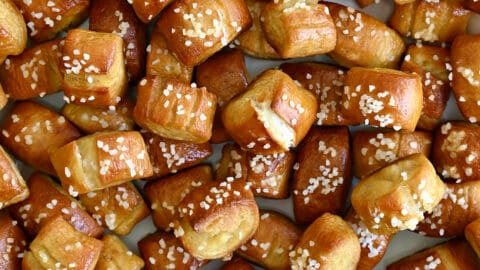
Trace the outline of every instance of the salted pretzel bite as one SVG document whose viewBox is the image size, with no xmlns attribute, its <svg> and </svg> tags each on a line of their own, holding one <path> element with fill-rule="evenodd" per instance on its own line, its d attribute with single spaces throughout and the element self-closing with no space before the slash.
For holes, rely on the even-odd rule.
<svg viewBox="0 0 480 270">
<path fill-rule="evenodd" d="M 0 64 L 2 64 L 6 57 L 10 55 L 17 55 L 23 52 L 27 45 L 27 28 L 24 20 L 21 13 L 12 0 L 2 0 L 0 3 L 0 10 L 2 10 L 2 17 L 0 20 L 0 43 L 1 47 L 0 52 Z"/>
<path fill-rule="evenodd" d="M 112 234 L 102 236 L 103 247 L 98 261 L 95 267 L 96 270 L 121 270 L 125 269 L 134 270 L 140 270 L 144 268 L 144 263 L 142 259 L 127 248 L 120 238 Z"/>
<path fill-rule="evenodd" d="M 19 171 L 17 166 L 15 163 L 5 150 L 0 145 L 0 171 L 1 177 L 3 181 L 0 181 L 0 210 L 10 205 L 17 203 L 26 199 L 29 195 L 30 191 L 23 177 Z"/>
<path fill-rule="evenodd" d="M 18 222 L 12 219 L 7 212 L 1 210 L 0 215 L 0 253 L 2 254 L 2 258 L 0 260 L 0 269 L 21 270 L 21 263 L 22 259 L 21 256 L 23 255 L 27 242 L 26 236 L 18 224 Z"/>
</svg>

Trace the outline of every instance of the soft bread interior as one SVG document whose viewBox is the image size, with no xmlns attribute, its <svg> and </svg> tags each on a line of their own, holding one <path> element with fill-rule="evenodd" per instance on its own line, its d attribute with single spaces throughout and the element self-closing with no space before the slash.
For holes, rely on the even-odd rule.
<svg viewBox="0 0 480 270">
<path fill-rule="evenodd" d="M 251 100 L 252 105 L 257 115 L 258 120 L 262 122 L 266 128 L 267 132 L 272 138 L 276 142 L 284 149 L 287 150 L 294 146 L 295 138 L 295 130 L 282 118 L 278 115 L 271 109 L 270 102 L 259 103 L 254 100 Z"/>
</svg>

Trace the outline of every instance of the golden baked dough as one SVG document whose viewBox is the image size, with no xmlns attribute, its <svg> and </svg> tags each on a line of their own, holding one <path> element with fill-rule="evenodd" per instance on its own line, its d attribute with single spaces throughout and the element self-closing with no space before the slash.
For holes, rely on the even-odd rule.
<svg viewBox="0 0 480 270">
<path fill-rule="evenodd" d="M 0 209 L 6 208 L 8 206 L 22 201 L 28 198 L 30 191 L 26 183 L 18 169 L 17 165 L 12 159 L 5 151 L 0 144 L 0 172 L 3 181 L 0 181 Z"/>
<path fill-rule="evenodd" d="M 5 58 L 10 55 L 18 55 L 23 52 L 27 45 L 27 30 L 26 25 L 21 13 L 16 6 L 13 1 L 9 0 L 0 0 L 0 10 L 2 10 L 2 14 L 0 16 L 0 64 L 2 64 Z"/>
<path fill-rule="evenodd" d="M 1 211 L 0 214 L 0 254 L 2 254 L 2 259 L 0 259 L 0 268 L 4 269 L 13 270 L 20 270 L 21 266 L 22 256 L 25 250 L 27 244 L 27 240 L 23 232 L 20 228 L 17 221 L 13 220 L 7 212 Z"/>
<path fill-rule="evenodd" d="M 135 254 L 130 251 L 120 238 L 112 234 L 102 236 L 103 247 L 98 261 L 95 267 L 95 270 L 121 270 L 125 269 L 132 270 L 139 270 L 143 269 L 144 263 L 142 259 Z"/>
<path fill-rule="evenodd" d="M 466 226 L 464 231 L 464 235 L 466 239 L 477 255 L 478 256 L 480 256 L 480 218 L 477 218 Z"/>
<path fill-rule="evenodd" d="M 131 4 L 135 12 L 138 17 L 142 22 L 147 23 L 151 22 L 157 15 L 161 13 L 163 9 L 169 5 L 174 0 L 129 0 L 128 2 Z"/>
</svg>

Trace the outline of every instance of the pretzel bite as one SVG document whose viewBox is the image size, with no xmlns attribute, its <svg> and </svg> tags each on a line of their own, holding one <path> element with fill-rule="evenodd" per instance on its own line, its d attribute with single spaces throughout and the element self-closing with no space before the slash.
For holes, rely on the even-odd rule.
<svg viewBox="0 0 480 270">
<path fill-rule="evenodd" d="M 1 209 L 24 200 L 28 197 L 30 193 L 29 189 L 17 167 L 15 163 L 0 145 L 0 172 L 3 181 L 0 181 L 0 209 Z"/>
<path fill-rule="evenodd" d="M 220 269 L 221 270 L 254 270 L 253 266 L 246 262 L 246 261 L 239 257 L 235 257 L 223 265 Z"/>
<path fill-rule="evenodd" d="M 201 260 L 192 256 L 183 246 L 180 240 L 171 234 L 163 232 L 156 232 L 156 233 L 148 235 L 138 242 L 138 247 L 145 264 L 145 270 L 163 270 L 174 269 L 183 270 L 198 269 L 209 261 Z"/>
<path fill-rule="evenodd" d="M 478 93 L 480 90 L 480 60 L 471 55 L 476 55 L 480 48 L 480 35 L 462 35 L 455 38 L 451 48 L 451 58 L 453 79 L 449 77 L 452 81 L 452 88 L 459 108 L 464 118 L 473 123 L 475 123 L 480 120 L 480 114 L 479 110 L 480 102 L 480 94 Z"/>
<path fill-rule="evenodd" d="M 185 65 L 175 57 L 174 53 L 168 49 L 166 41 L 160 31 L 157 23 L 153 28 L 152 34 L 149 46 L 147 48 L 147 52 L 146 75 L 156 75 L 160 76 L 164 79 L 175 78 L 189 84 L 192 78 L 193 68 Z"/>
<path fill-rule="evenodd" d="M 396 4 L 392 15 L 389 21 L 390 26 L 401 34 L 401 35 L 430 42 L 447 42 L 452 41 L 457 35 L 466 34 L 467 27 L 471 12 L 461 6 L 461 1 L 453 0 L 444 0 L 432 1 L 416 0 L 412 2 L 404 4 Z"/>
<path fill-rule="evenodd" d="M 293 203 L 295 219 L 297 223 L 304 224 L 308 224 L 314 221 L 318 217 L 327 212 L 340 214 L 344 211 L 347 197 L 352 182 L 349 132 L 347 127 L 313 127 L 299 146 L 295 168 L 295 172 L 293 178 Z"/>
<path fill-rule="evenodd" d="M 102 239 L 103 245 L 104 246 L 102 250 L 98 261 L 95 268 L 97 270 L 123 270 L 121 269 L 130 270 L 139 270 L 143 269 L 144 263 L 142 259 L 130 251 L 127 246 L 123 243 L 121 239 L 114 235 L 110 234 L 111 235 L 104 235 Z"/>
<path fill-rule="evenodd" d="M 477 255 L 478 256 L 480 256 L 480 218 L 477 218 L 466 226 L 465 228 L 464 235 L 466 239 Z"/>
<path fill-rule="evenodd" d="M 368 125 L 383 127 L 390 127 L 397 131 L 401 129 L 409 131 L 414 131 L 421 113 L 423 101 L 423 94 L 421 80 L 419 76 L 415 74 L 408 74 L 397 70 L 376 68 L 371 69 L 354 67 L 347 72 L 345 83 L 344 94 L 342 98 L 342 112 L 345 117 L 355 123 L 360 123 Z"/>
<path fill-rule="evenodd" d="M 298 242 L 303 232 L 293 224 L 289 219 L 278 213 L 271 211 L 262 210 L 260 213 L 260 220 L 258 229 L 251 239 L 237 250 L 237 254 L 267 269 L 290 269 L 289 253 Z"/>
<path fill-rule="evenodd" d="M 477 125 L 464 122 L 446 122 L 436 130 L 433 143 L 431 159 L 437 171 L 445 180 L 456 180 L 457 182 L 466 181 L 474 181 L 480 179 L 480 143 L 478 139 L 480 135 L 480 129 Z"/>
<path fill-rule="evenodd" d="M 139 19 L 136 15 L 132 7 L 127 0 L 92 0 L 90 9 L 89 20 L 89 29 L 93 31 L 109 33 L 113 33 L 123 38 L 124 42 L 125 55 L 127 75 L 130 81 L 138 81 L 143 75 L 145 66 L 146 32 L 146 27 Z"/>
<path fill-rule="evenodd" d="M 14 104 L 8 115 L 4 120 L 2 126 L 2 134 L 0 137 L 0 143 L 11 152 L 19 159 L 27 163 L 33 167 L 49 174 L 55 175 L 55 171 L 49 159 L 49 154 L 53 152 L 61 146 L 80 137 L 80 133 L 75 126 L 59 114 L 44 106 L 32 101 L 22 101 Z"/>
<path fill-rule="evenodd" d="M 152 166 L 142 137 L 139 132 L 133 131 L 127 131 L 125 132 L 108 132 L 92 134 L 71 142 L 59 148 L 50 155 L 50 158 L 64 189 L 68 190 L 69 194 L 75 197 L 79 194 L 83 194 L 93 191 L 98 190 L 117 185 L 139 178 L 150 177 L 153 173 Z"/>
<path fill-rule="evenodd" d="M 174 53 L 181 62 L 188 66 L 194 66 L 202 62 L 209 57 L 232 41 L 239 33 L 249 28 L 252 22 L 247 6 L 243 0 L 215 0 L 207 1 L 185 0 L 180 0 L 174 2 L 165 9 L 157 23 L 161 32 L 165 38 L 169 49 Z"/>
<path fill-rule="evenodd" d="M 387 251 L 387 247 L 393 235 L 387 234 L 378 234 L 370 232 L 370 231 L 361 220 L 359 216 L 355 212 L 353 209 L 350 209 L 345 219 L 350 225 L 359 239 L 361 248 L 361 252 L 359 261 L 357 266 L 357 270 L 370 270 L 374 268 L 383 257 Z"/>
<path fill-rule="evenodd" d="M 207 91 L 205 87 L 197 88 L 196 84 L 188 85 L 176 79 L 163 79 L 159 76 L 148 76 L 140 81 L 138 89 L 137 102 L 133 112 L 133 116 L 137 124 L 143 128 L 163 137 L 176 140 L 181 140 L 199 144 L 207 142 L 211 138 L 213 120 L 216 107 L 217 99 L 215 95 Z"/>
<path fill-rule="evenodd" d="M 302 57 L 326 53 L 331 51 L 335 48 L 336 38 L 336 32 L 334 23 L 326 6 L 313 0 L 307 0 L 295 1 L 283 0 L 281 1 L 270 2 L 262 9 L 260 20 L 265 37 L 271 45 L 282 58 L 289 58 Z"/>
<path fill-rule="evenodd" d="M 335 49 L 329 53 L 330 57 L 342 66 L 349 67 L 361 66 L 362 67 L 396 68 L 399 61 L 405 49 L 404 41 L 400 35 L 380 21 L 373 17 L 349 7 L 334 3 L 326 2 L 336 27 L 337 36 Z"/>
<path fill-rule="evenodd" d="M 37 43 L 47 40 L 53 39 L 58 33 L 68 28 L 79 24 L 88 16 L 89 0 L 39 0 L 34 2 L 19 0 L 12 0 L 20 10 L 26 22 L 26 24 L 29 30 L 30 37 Z"/>
<path fill-rule="evenodd" d="M 407 53 L 401 66 L 401 71 L 415 73 L 421 77 L 423 88 L 423 107 L 417 128 L 428 130 L 432 130 L 439 125 L 443 113 L 446 107 L 450 94 L 450 89 L 448 81 L 448 72 L 446 66 L 449 62 L 450 57 L 450 53 L 448 49 L 440 47 L 418 44 L 416 45 L 409 45 Z"/>
<path fill-rule="evenodd" d="M 108 131 L 121 131 L 134 130 L 136 125 L 132 115 L 134 106 L 134 102 L 128 99 L 125 99 L 115 106 L 112 105 L 107 107 L 96 107 L 85 105 L 70 104 L 66 103 L 62 108 L 61 113 L 71 122 L 85 133 L 89 134 L 97 132 Z"/>
<path fill-rule="evenodd" d="M 2 10 L 2 16 L 0 19 L 0 64 L 2 64 L 4 59 L 9 55 L 17 55 L 23 52 L 27 45 L 27 30 L 26 25 L 21 13 L 15 5 L 11 0 L 0 0 L 0 10 Z"/>
<path fill-rule="evenodd" d="M 222 154 L 220 159 L 216 166 L 215 177 L 219 179 L 228 177 L 232 177 L 235 179 L 240 179 L 246 181 L 249 173 L 248 169 L 248 165 L 247 156 L 248 152 L 240 148 L 237 144 L 231 143 L 226 143 L 222 149 Z M 254 189 L 251 191 L 254 192 Z"/>
<path fill-rule="evenodd" d="M 477 13 L 480 13 L 480 1 L 476 0 L 464 0 L 463 2 L 462 0 L 462 5 L 466 8 Z"/>
<path fill-rule="evenodd" d="M 17 224 L 17 221 L 13 220 L 7 213 L 2 211 L 0 214 L 0 254 L 2 254 L 2 258 L 0 258 L 0 269 L 19 270 L 21 269 L 21 257 L 27 244 L 26 241 L 27 240 L 23 232 Z"/>
<path fill-rule="evenodd" d="M 235 46 L 242 50 L 246 54 L 250 56 L 259 58 L 276 59 L 280 58 L 280 57 L 273 47 L 267 42 L 261 23 L 261 13 L 264 8 L 269 1 L 265 0 L 245 0 L 245 2 L 252 18 L 252 26 L 242 33 L 238 35 L 237 39 L 234 42 Z"/>
<path fill-rule="evenodd" d="M 191 192 L 197 188 L 212 181 L 213 180 L 211 167 L 208 165 L 200 165 L 160 179 L 156 181 L 150 181 L 145 185 L 143 190 L 146 197 L 149 200 L 152 211 L 152 218 L 155 225 L 158 229 L 169 231 L 173 226 L 173 222 L 178 216 L 178 210 L 177 208 L 181 201 Z"/>
<path fill-rule="evenodd" d="M 36 172 L 31 175 L 27 182 L 29 189 L 33 191 L 27 199 L 17 204 L 11 206 L 11 213 L 14 218 L 19 221 L 21 226 L 24 228 L 26 233 L 30 236 L 36 235 L 43 226 L 56 216 L 60 215 L 72 225 L 77 230 L 90 236 L 95 237 L 99 236 L 104 231 L 84 209 L 82 205 L 76 200 L 68 195 L 54 180 L 47 176 Z"/>
<path fill-rule="evenodd" d="M 257 154 L 266 154 L 284 152 L 297 145 L 304 138 L 315 119 L 317 104 L 315 96 L 308 91 L 300 87 L 286 74 L 279 70 L 270 69 L 260 74 L 248 87 L 246 91 L 232 99 L 224 108 L 222 112 L 222 121 L 228 133 L 242 148 Z"/>
<path fill-rule="evenodd" d="M 206 184 L 189 193 L 182 201 L 179 206 L 180 217 L 175 226 L 175 236 L 179 237 L 187 251 L 196 258 L 205 259 L 227 258 L 231 256 L 233 252 L 252 237 L 258 228 L 259 220 L 259 210 L 252 193 L 244 181 L 234 179 L 230 177 L 225 180 L 214 181 Z"/>
<path fill-rule="evenodd" d="M 399 160 L 362 179 L 359 183 L 353 190 L 351 197 L 351 202 L 354 209 L 370 231 L 379 234 L 392 234 L 405 229 L 413 230 L 419 222 L 424 219 L 423 212 L 432 212 L 437 204 L 439 203 L 446 191 L 446 186 L 436 174 L 433 166 L 423 154 L 414 154 Z"/>
<path fill-rule="evenodd" d="M 85 104 L 96 106 L 103 106 L 116 105 L 123 98 L 127 85 L 127 76 L 124 62 L 123 45 L 123 39 L 115 34 L 95 32 L 81 29 L 69 30 L 65 39 L 65 44 L 63 48 L 63 65 L 65 68 L 65 73 L 63 85 L 66 103 Z"/>
<path fill-rule="evenodd" d="M 93 270 L 99 258 L 103 245 L 102 241 L 86 235 L 76 230 L 66 221 L 61 216 L 57 216 L 44 225 L 34 240 L 30 244 L 29 248 L 32 256 L 31 259 L 35 261 L 40 267 L 35 269 L 78 269 Z"/>
<path fill-rule="evenodd" d="M 212 143 L 221 143 L 229 140 L 230 138 L 221 121 L 221 109 L 236 95 L 244 91 L 248 84 L 248 73 L 242 52 L 238 50 L 233 50 L 229 51 L 222 51 L 212 56 L 197 67 L 196 72 L 195 81 L 202 87 L 206 87 L 208 91 L 216 95 L 218 104 L 213 125 L 212 137 L 211 139 Z"/>
<path fill-rule="evenodd" d="M 43 43 L 30 48 L 17 56 L 12 56 L 7 58 L 3 66 L 0 67 L 0 81 L 4 87 L 4 91 L 8 94 L 9 98 L 16 100 L 23 100 L 38 97 L 42 97 L 46 95 L 60 91 L 62 89 L 63 75 L 61 69 L 61 61 L 63 42 L 62 40 L 54 40 L 52 41 Z"/>
<path fill-rule="evenodd" d="M 339 269 L 352 270 L 356 269 L 357 264 L 359 260 L 361 251 L 359 241 L 355 233 L 347 222 L 340 217 L 329 213 L 325 213 L 314 221 L 304 232 L 294 250 L 289 253 L 292 270 L 309 269 L 323 269 L 327 270 Z"/>
<path fill-rule="evenodd" d="M 79 199 L 88 211 L 100 226 L 105 226 L 110 230 L 120 235 L 128 235 L 135 225 L 147 216 L 148 216 L 150 212 L 141 195 L 132 183 L 125 183 L 117 186 L 109 187 L 101 190 L 95 191 L 80 195 Z"/>
<path fill-rule="evenodd" d="M 426 157 L 430 156 L 432 140 L 432 134 L 422 131 L 408 132 L 402 131 L 398 132 L 392 131 L 388 132 L 374 131 L 364 131 L 355 131 L 353 138 L 353 161 L 354 175 L 361 179 L 377 170 L 382 168 L 401 158 L 418 153 L 423 153 Z"/>
<path fill-rule="evenodd" d="M 465 240 L 461 239 L 454 239 L 439 245 L 426 249 L 415 254 L 411 255 L 389 265 L 388 265 L 387 270 L 400 270 L 423 269 L 452 270 L 474 270 L 480 268 L 480 264 L 475 253 Z"/>
<path fill-rule="evenodd" d="M 441 200 L 431 213 L 425 215 L 425 219 L 419 223 L 416 229 L 420 234 L 432 237 L 450 237 L 463 235 L 466 226 L 480 216 L 480 181 L 472 181 L 458 184 L 447 184 L 446 192 Z"/>
</svg>

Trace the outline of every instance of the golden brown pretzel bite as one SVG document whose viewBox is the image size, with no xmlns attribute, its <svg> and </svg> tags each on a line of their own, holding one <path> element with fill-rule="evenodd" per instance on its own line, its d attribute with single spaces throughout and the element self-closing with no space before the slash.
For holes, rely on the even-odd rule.
<svg viewBox="0 0 480 270">
<path fill-rule="evenodd" d="M 108 234 L 110 235 L 106 235 L 101 239 L 103 243 L 103 248 L 98 261 L 96 265 L 95 270 L 121 270 L 125 269 L 134 270 L 139 270 L 143 269 L 144 263 L 142 259 L 135 254 L 130 251 L 120 238 L 112 234 Z"/>
<path fill-rule="evenodd" d="M 19 202 L 24 200 L 29 197 L 30 192 L 28 187 L 23 177 L 19 171 L 17 166 L 10 156 L 6 153 L 4 149 L 0 145 L 0 171 L 1 177 L 3 181 L 0 181 L 0 210 L 8 206 Z"/>
<path fill-rule="evenodd" d="M 2 64 L 5 58 L 9 55 L 17 55 L 23 52 L 27 45 L 27 30 L 26 25 L 21 13 L 15 5 L 13 1 L 9 0 L 0 0 L 0 10 L 2 10 L 2 16 L 0 19 L 0 64 Z"/>
<path fill-rule="evenodd" d="M 19 270 L 21 269 L 21 262 L 24 251 L 27 244 L 27 240 L 23 232 L 18 225 L 18 222 L 14 220 L 9 216 L 7 212 L 2 211 L 0 214 L 0 254 L 2 254 L 2 259 L 0 259 L 0 269 Z"/>
</svg>

